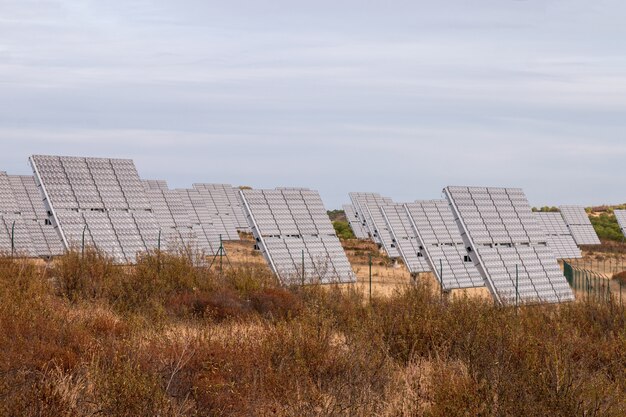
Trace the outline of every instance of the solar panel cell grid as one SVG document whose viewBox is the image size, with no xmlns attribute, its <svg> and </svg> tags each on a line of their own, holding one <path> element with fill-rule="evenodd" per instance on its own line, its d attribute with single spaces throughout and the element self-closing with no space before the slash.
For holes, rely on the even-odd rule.
<svg viewBox="0 0 626 417">
<path fill-rule="evenodd" d="M 272 269 L 284 283 L 338 282 L 353 282 L 355 278 L 344 252 L 327 215 L 318 193 L 310 190 L 292 189 L 277 189 L 275 190 L 242 190 L 241 195 L 248 222 L 253 225 L 252 231 Z"/>
<path fill-rule="evenodd" d="M 461 237 L 447 202 L 440 200 L 415 202 L 407 204 L 403 207 L 409 218 L 420 243 L 420 247 L 438 281 L 444 290 L 485 286 L 483 280 L 473 263 L 465 261 L 466 251 Z"/>
<path fill-rule="evenodd" d="M 560 208 L 561 214 L 571 233 L 574 239 L 578 245 L 599 245 L 601 243 L 585 211 L 584 207 L 578 206 L 561 206 Z"/>
<path fill-rule="evenodd" d="M 420 250 L 420 244 L 417 236 L 413 229 L 408 215 L 403 205 L 399 204 L 389 204 L 382 206 L 382 211 L 388 227 L 391 233 L 396 247 L 410 273 L 415 273 L 428 272 L 431 270 L 426 259 L 425 259 Z"/>
<path fill-rule="evenodd" d="M 36 183 L 40 184 L 46 197 L 45 208 L 53 213 L 54 221 L 58 226 L 66 247 L 82 245 L 82 237 L 85 226 L 86 243 L 93 243 L 120 262 L 135 262 L 135 252 L 154 248 L 145 245 L 152 244 L 154 231 L 135 225 L 136 236 L 130 237 L 118 230 L 119 236 L 110 220 L 106 221 L 109 212 L 122 211 L 132 222 L 134 212 L 141 211 L 146 212 L 145 216 L 152 216 L 150 204 L 136 170 L 132 161 L 115 159 L 48 156 L 35 155 L 30 158 L 36 177 Z"/>
<path fill-rule="evenodd" d="M 453 210 L 454 216 L 462 231 L 465 244 L 470 246 L 477 258 L 475 260 L 484 279 L 495 298 L 504 305 L 519 300 L 526 303 L 572 301 L 573 295 L 559 268 L 552 250 L 546 244 L 547 240 L 531 211 L 522 191 L 518 189 L 491 189 L 468 187 L 449 187 L 443 190 Z M 499 225 L 498 231 L 494 232 L 492 225 Z M 515 211 L 508 211 L 512 205 Z M 488 209 L 483 214 L 483 207 Z"/>
<path fill-rule="evenodd" d="M 556 212 L 538 212 L 534 214 L 542 227 L 546 235 L 548 246 L 551 247 L 558 259 L 566 259 L 581 258 L 582 256 L 580 249 L 577 246 L 567 226 L 560 213 Z"/>
<path fill-rule="evenodd" d="M 229 184 L 194 184 L 193 187 L 208 201 L 213 201 L 215 206 L 215 212 L 230 217 L 237 230 L 248 232 L 250 230 L 247 222 L 239 195 L 239 190 Z"/>
</svg>

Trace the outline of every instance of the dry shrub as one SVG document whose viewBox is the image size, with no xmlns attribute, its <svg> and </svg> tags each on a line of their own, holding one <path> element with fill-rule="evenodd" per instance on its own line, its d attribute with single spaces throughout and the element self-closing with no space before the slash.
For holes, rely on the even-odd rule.
<svg viewBox="0 0 626 417">
<path fill-rule="evenodd" d="M 244 294 L 249 294 L 267 287 L 275 287 L 279 284 L 276 279 L 266 267 L 254 264 L 245 265 L 233 267 L 229 265 L 223 269 L 220 285 L 222 287 L 226 286 L 234 289 Z M 214 264 L 211 272 L 219 277 L 219 271 Z"/>
<path fill-rule="evenodd" d="M 94 392 L 95 400 L 99 406 L 99 413 L 108 416 L 126 416 L 130 417 L 141 416 L 150 417 L 160 415 L 165 416 L 174 414 L 174 410 L 158 376 L 146 369 L 142 369 L 141 364 L 131 358 L 123 356 L 116 356 L 109 362 L 95 362 L 91 367 L 92 379 L 95 385 Z"/>
<path fill-rule="evenodd" d="M 300 298 L 292 292 L 282 288 L 265 288 L 251 294 L 250 299 L 252 308 L 264 317 L 271 320 L 284 320 L 298 316 L 303 307 L 303 304 Z"/>
<path fill-rule="evenodd" d="M 529 306 L 518 309 L 500 308 L 484 300 L 461 297 L 442 300 L 436 290 L 424 284 L 410 285 L 387 298 L 374 298 L 370 304 L 359 291 L 346 290 L 344 286 L 312 286 L 288 289 L 278 287 L 266 271 L 250 266 L 225 269 L 222 274 L 185 256 L 149 253 L 133 268 L 112 267 L 108 260 L 88 251 L 84 258 L 71 253 L 54 261 L 52 268 L 22 260 L 0 259 L 0 415 L 52 416 L 79 415 L 226 415 L 333 416 L 337 415 L 434 416 L 478 415 L 483 416 L 570 416 L 575 415 L 626 416 L 626 313 L 620 303 L 586 301 L 557 306 Z"/>
<path fill-rule="evenodd" d="M 467 368 L 463 362 L 455 361 L 451 361 L 439 359 L 431 363 L 432 368 L 431 372 L 432 396 L 431 404 L 428 414 L 434 417 L 465 416 L 470 417 L 475 416 L 486 415 L 486 406 L 481 397 L 480 387 L 469 373 Z"/>
<path fill-rule="evenodd" d="M 622 284 L 626 284 L 626 271 L 622 271 L 624 272 L 621 272 L 614 274 L 612 278 Z"/>
<path fill-rule="evenodd" d="M 228 288 L 220 289 L 210 294 L 207 300 L 208 302 L 204 310 L 205 315 L 215 320 L 220 321 L 230 318 L 243 317 L 249 314 L 251 310 L 249 303 L 241 297 L 238 293 L 233 290 Z"/>
<path fill-rule="evenodd" d="M 52 269 L 51 274 L 55 281 L 59 293 L 71 301 L 76 301 L 81 298 L 94 298 L 102 296 L 106 290 L 105 287 L 110 279 L 115 275 L 115 267 L 111 258 L 107 256 L 102 252 L 93 247 L 86 247 L 83 252 L 75 251 L 70 251 L 56 259 Z"/>
</svg>

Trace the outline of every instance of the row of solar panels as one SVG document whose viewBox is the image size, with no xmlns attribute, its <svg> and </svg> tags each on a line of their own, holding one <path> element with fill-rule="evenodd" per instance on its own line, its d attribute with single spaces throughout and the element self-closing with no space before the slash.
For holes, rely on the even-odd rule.
<svg viewBox="0 0 626 417">
<path fill-rule="evenodd" d="M 32 156 L 30 160 L 35 176 L 30 191 L 21 195 L 40 196 L 38 211 L 47 213 L 40 220 L 48 231 L 56 229 L 63 250 L 84 241 L 101 248 L 121 262 L 134 262 L 137 253 L 157 247 L 163 239 L 166 245 L 192 246 L 207 253 L 215 253 L 220 239 L 238 239 L 237 230 L 251 230 L 270 267 L 283 282 L 353 282 L 356 278 L 327 215 L 319 194 L 311 189 L 281 188 L 273 190 L 237 190 L 229 186 L 196 184 L 193 189 L 171 191 L 164 181 L 142 181 L 131 160 L 45 156 Z M 553 233 L 546 234 L 531 211 L 525 196 L 520 189 L 449 187 L 443 190 L 447 200 L 398 204 L 377 194 L 352 193 L 354 232 L 373 237 L 392 257 L 403 257 L 411 272 L 433 271 L 444 289 L 465 288 L 486 285 L 498 302 L 508 303 L 515 299 L 524 302 L 557 302 L 570 300 L 573 296 L 560 271 L 547 236 L 554 236 L 556 241 L 565 236 L 562 226 L 552 216 L 540 219 L 554 229 Z M 571 217 L 566 229 L 575 237 L 578 232 L 585 239 L 585 217 L 573 210 L 563 208 L 562 217 Z M 6 231 L 14 216 L 21 220 L 27 211 L 18 204 L 7 203 L 2 209 L 2 225 Z M 17 221 L 13 221 L 11 231 L 13 246 L 25 236 Z M 0 197 L 10 200 L 7 187 L 0 187 Z"/>
<path fill-rule="evenodd" d="M 421 201 L 405 204 L 398 204 L 376 193 L 350 193 L 351 205 L 343 206 L 356 237 L 375 240 L 392 258 L 401 257 L 411 273 L 432 272 L 444 290 L 488 286 L 496 300 L 506 303 L 516 300 L 524 302 L 557 302 L 569 300 L 572 296 L 555 259 L 580 258 L 581 252 L 577 245 L 600 244 L 599 240 L 583 208 L 571 206 L 562 207 L 560 213 L 533 213 L 523 192 L 518 189 L 463 187 L 449 187 L 444 190 L 445 200 Z"/>
<path fill-rule="evenodd" d="M 110 255 L 119 263 L 134 263 L 138 253 L 159 247 L 170 250 L 192 250 L 208 254 L 216 254 L 222 240 L 239 240 L 238 231 L 249 231 L 237 188 L 224 184 L 194 184 L 192 189 L 170 190 L 164 180 L 141 180 L 132 160 L 119 159 L 71 157 L 35 155 L 29 159 L 35 176 L 11 176 L 0 172 L 0 253 L 31 257 L 48 257 L 62 254 L 67 249 L 93 245 Z"/>
</svg>

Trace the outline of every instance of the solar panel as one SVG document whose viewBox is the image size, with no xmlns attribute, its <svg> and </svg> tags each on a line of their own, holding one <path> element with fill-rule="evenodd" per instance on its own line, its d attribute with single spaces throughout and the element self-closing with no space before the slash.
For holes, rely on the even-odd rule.
<svg viewBox="0 0 626 417">
<path fill-rule="evenodd" d="M 353 206 L 351 205 L 343 205 L 343 209 L 345 213 L 347 219 L 353 231 L 356 238 L 361 239 L 368 239 L 369 236 L 365 228 L 359 218 L 358 218 Z"/>
<path fill-rule="evenodd" d="M 623 235 L 626 236 L 626 210 L 614 210 L 614 214 L 617 220 Z"/>
<path fill-rule="evenodd" d="M 53 222 L 57 227 L 65 248 L 80 247 L 84 238 L 85 244 L 92 244 L 112 257 L 118 263 L 135 263 L 137 253 L 149 249 L 154 249 L 156 245 L 155 233 L 159 230 L 148 227 L 151 223 L 155 228 L 157 224 L 151 209 L 151 205 L 132 160 L 122 159 L 94 158 L 35 155 L 29 159 L 35 175 L 35 180 L 43 193 L 45 209 L 52 214 Z"/>
<path fill-rule="evenodd" d="M 213 184 L 199 183 L 193 184 L 193 188 L 199 191 L 200 195 L 205 198 L 209 207 L 214 208 L 215 213 L 221 215 L 228 215 L 232 220 L 236 229 L 245 232 L 251 232 L 244 212 L 239 193 L 239 189 L 229 184 Z M 233 240 L 239 240 L 238 236 L 232 236 Z"/>
<path fill-rule="evenodd" d="M 573 294 L 559 267 L 554 254 L 547 244 L 547 240 L 536 219 L 522 190 L 514 188 L 446 187 L 444 192 L 449 203 L 465 244 L 469 248 L 471 257 L 496 301 L 502 304 L 512 304 L 518 300 L 522 303 L 534 303 L 539 302 L 554 303 L 574 300 Z"/>
<path fill-rule="evenodd" d="M 209 218 L 201 224 L 213 224 L 217 229 L 223 240 L 240 240 L 237 226 L 238 220 L 235 215 L 228 196 L 227 189 L 232 192 L 232 188 L 230 185 L 218 184 L 204 184 L 204 186 L 195 187 L 190 191 L 189 195 L 194 205 L 204 206 L 200 209 L 208 214 Z"/>
<path fill-rule="evenodd" d="M 19 204 L 12 188 L 10 179 L 6 172 L 0 172 L 0 254 L 5 255 L 15 255 L 29 257 L 37 256 L 37 250 L 33 242 L 21 215 Z"/>
<path fill-rule="evenodd" d="M 14 195 L 20 210 L 20 216 L 31 238 L 36 255 L 42 257 L 46 257 L 62 255 L 64 252 L 62 241 L 49 220 L 40 192 L 33 176 L 18 176 L 10 175 L 8 177 Z"/>
<path fill-rule="evenodd" d="M 561 214 L 571 233 L 574 239 L 578 245 L 599 245 L 601 243 L 593 227 L 583 206 L 561 206 L 560 208 Z"/>
<path fill-rule="evenodd" d="M 392 200 L 375 193 L 350 193 L 350 197 L 357 212 L 358 216 L 364 220 L 364 225 L 376 243 L 380 244 L 390 258 L 395 258 L 400 257 L 400 254 L 395 246 L 391 233 L 383 216 L 381 206 L 388 204 L 393 204 Z"/>
<path fill-rule="evenodd" d="M 484 287 L 484 280 L 469 257 L 448 203 L 444 200 L 434 200 L 432 201 L 421 201 L 405 204 L 404 208 L 420 243 L 420 247 L 431 269 L 444 290 Z"/>
<path fill-rule="evenodd" d="M 187 213 L 187 210 L 178 192 L 174 190 L 169 189 L 166 182 L 162 180 L 144 180 L 143 183 L 155 217 L 161 231 L 161 247 L 170 251 L 176 251 L 182 249 L 205 250 L 206 248 L 200 247 L 198 240 L 193 231 L 193 225 Z"/>
<path fill-rule="evenodd" d="M 316 191 L 300 189 L 250 190 L 241 190 L 241 195 L 247 217 L 258 246 L 273 271 L 284 284 L 314 283 L 354 282 L 356 279 L 343 249 L 338 239 L 319 195 Z"/>
<path fill-rule="evenodd" d="M 553 251 L 558 259 L 568 259 L 581 258 L 582 254 L 568 228 L 560 213 L 556 212 L 536 212 L 535 215 L 546 235 L 548 245 Z"/>
<path fill-rule="evenodd" d="M 365 202 L 365 208 L 371 221 L 370 225 L 373 227 L 375 235 L 377 235 L 384 250 L 390 258 L 396 258 L 401 256 L 396 247 L 390 230 L 384 218 L 382 211 L 383 204 L 371 202 Z"/>
<path fill-rule="evenodd" d="M 220 235 L 223 240 L 227 240 L 228 233 L 233 233 L 234 228 L 232 224 L 225 225 L 220 218 L 212 214 L 197 190 L 193 189 L 175 189 L 178 195 L 188 216 L 192 226 L 193 232 L 198 242 L 198 246 L 208 254 L 216 254 L 220 246 Z"/>
<path fill-rule="evenodd" d="M 392 204 L 393 202 L 391 199 L 381 196 L 377 193 L 351 192 L 349 195 L 357 216 L 361 221 L 363 226 L 373 240 L 378 244 L 382 244 L 382 242 L 375 230 L 372 220 L 366 207 L 367 203 L 378 204 L 376 205 L 385 204 Z"/>
<path fill-rule="evenodd" d="M 393 240 L 398 251 L 409 271 L 412 274 L 431 271 L 427 261 L 421 252 L 419 239 L 412 226 L 407 212 L 402 204 L 388 204 L 381 207 L 382 211 L 388 227 L 392 235 Z"/>
<path fill-rule="evenodd" d="M 169 190 L 168 186 L 167 181 L 163 180 L 142 180 L 143 185 L 146 190 Z"/>
</svg>

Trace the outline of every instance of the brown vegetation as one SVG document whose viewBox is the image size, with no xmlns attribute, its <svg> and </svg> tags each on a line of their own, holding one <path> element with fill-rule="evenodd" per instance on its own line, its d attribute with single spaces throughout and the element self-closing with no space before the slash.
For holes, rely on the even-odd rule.
<svg viewBox="0 0 626 417">
<path fill-rule="evenodd" d="M 0 416 L 51 416 L 98 415 L 114 416 L 253 415 L 303 416 L 334 415 L 379 416 L 572 416 L 577 415 L 626 416 L 626 314 L 618 304 L 583 302 L 560 306 L 528 307 L 519 310 L 495 307 L 491 302 L 477 298 L 458 297 L 442 301 L 429 285 L 405 286 L 388 297 L 374 297 L 370 305 L 359 292 L 333 287 L 280 288 L 266 269 L 253 263 L 236 265 L 220 274 L 205 267 L 195 267 L 184 257 L 153 253 L 142 257 L 136 267 L 115 267 L 107 258 L 88 250 L 84 258 L 73 252 L 47 266 L 22 260 L 0 259 Z"/>
</svg>

